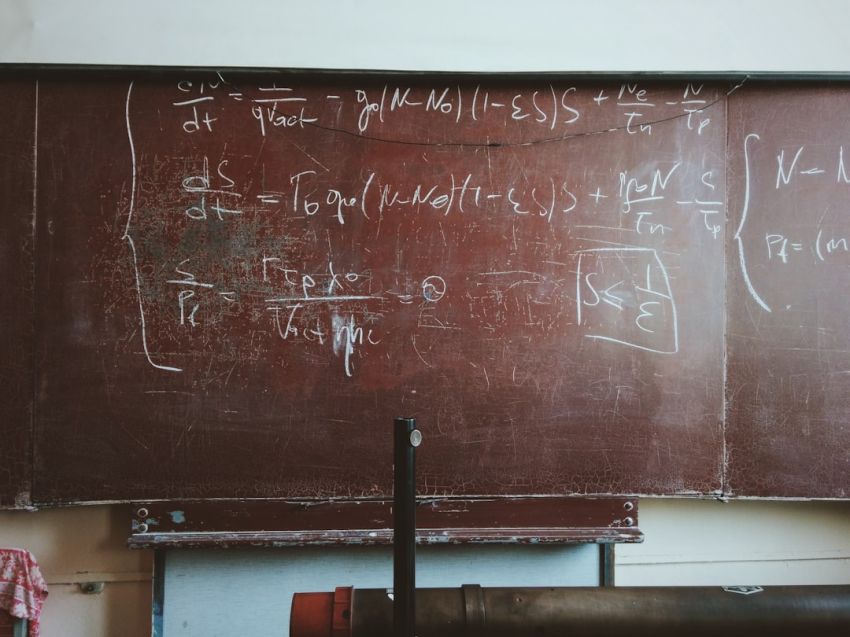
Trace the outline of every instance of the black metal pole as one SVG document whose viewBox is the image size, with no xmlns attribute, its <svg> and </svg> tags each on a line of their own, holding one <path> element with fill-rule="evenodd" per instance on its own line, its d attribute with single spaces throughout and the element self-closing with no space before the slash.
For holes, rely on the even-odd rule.
<svg viewBox="0 0 850 637">
<path fill-rule="evenodd" d="M 396 418 L 394 424 L 394 529 L 393 544 L 394 548 L 393 613 L 394 637 L 414 637 L 415 620 L 415 449 L 421 440 L 421 435 L 413 418 Z"/>
</svg>

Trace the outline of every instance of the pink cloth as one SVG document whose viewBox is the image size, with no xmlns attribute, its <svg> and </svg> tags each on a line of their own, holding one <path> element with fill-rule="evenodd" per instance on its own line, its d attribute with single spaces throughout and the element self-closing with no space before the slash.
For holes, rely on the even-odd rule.
<svg viewBox="0 0 850 637">
<path fill-rule="evenodd" d="M 47 587 L 36 561 L 32 554 L 26 550 L 10 548 L 0 548 L 0 609 L 4 610 L 14 617 L 27 619 L 29 627 L 29 637 L 39 637 L 39 621 L 42 605 L 47 595 Z"/>
</svg>

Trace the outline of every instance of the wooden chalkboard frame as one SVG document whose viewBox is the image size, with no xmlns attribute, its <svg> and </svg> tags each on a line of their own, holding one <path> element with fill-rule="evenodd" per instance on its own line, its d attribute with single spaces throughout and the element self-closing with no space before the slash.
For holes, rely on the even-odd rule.
<svg viewBox="0 0 850 637">
<path fill-rule="evenodd" d="M 218 501 L 137 502 L 135 507 L 128 544 L 129 548 L 229 548 L 253 546 L 275 547 L 313 545 L 387 545 L 392 543 L 393 529 L 392 502 L 384 500 L 342 501 L 320 503 L 264 500 L 260 501 Z M 421 544 L 442 545 L 486 543 L 517 544 L 637 543 L 644 541 L 638 520 L 639 501 L 635 498 L 542 497 L 505 499 L 420 499 L 417 503 L 417 541 Z"/>
</svg>

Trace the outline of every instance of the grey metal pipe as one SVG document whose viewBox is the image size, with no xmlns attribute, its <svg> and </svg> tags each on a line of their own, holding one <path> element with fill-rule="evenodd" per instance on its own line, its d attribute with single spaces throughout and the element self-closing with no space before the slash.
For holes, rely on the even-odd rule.
<svg viewBox="0 0 850 637">
<path fill-rule="evenodd" d="M 720 635 L 724 637 L 766 635 L 773 637 L 811 635 L 850 635 L 850 586 L 710 587 L 626 588 L 483 588 L 474 584 L 458 588 L 416 590 L 416 637 L 486 636 L 490 637 L 603 636 L 642 637 L 687 637 Z M 350 637 L 391 637 L 393 633 L 393 603 L 384 589 L 354 589 L 352 597 Z"/>
</svg>

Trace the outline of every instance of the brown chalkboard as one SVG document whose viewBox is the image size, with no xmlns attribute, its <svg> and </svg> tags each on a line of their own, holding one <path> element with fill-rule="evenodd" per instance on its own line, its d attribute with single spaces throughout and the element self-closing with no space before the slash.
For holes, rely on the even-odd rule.
<svg viewBox="0 0 850 637">
<path fill-rule="evenodd" d="M 0 277 L 4 296 L 0 304 L 0 508 L 29 505 L 32 467 L 33 370 L 33 309 L 34 305 L 33 278 L 34 230 L 33 164 L 35 157 L 35 84 L 30 81 L 0 80 L 0 203 Z"/>
<path fill-rule="evenodd" d="M 421 492 L 433 496 L 612 494 L 699 494 L 844 497 L 847 469 L 844 395 L 837 352 L 787 355 L 772 351 L 788 338 L 752 295 L 738 260 L 743 245 L 754 289 L 784 289 L 777 268 L 760 260 L 765 232 L 790 236 L 787 219 L 821 228 L 783 189 L 774 194 L 777 149 L 799 132 L 792 105 L 842 99 L 844 89 L 743 86 L 726 83 L 581 81 L 531 78 L 213 73 L 51 74 L 38 79 L 36 166 L 25 186 L 29 224 L 36 195 L 34 500 L 40 502 L 241 497 L 346 498 L 384 497 L 390 493 L 390 422 L 396 415 L 417 416 L 426 440 L 419 457 Z M 823 407 L 796 408 L 801 384 L 791 360 L 810 366 L 807 382 Z M 824 328 L 819 308 L 844 301 L 826 291 L 807 325 Z M 36 105 L 14 102 L 3 107 L 34 121 Z M 744 142 L 752 131 L 761 135 L 753 157 L 744 162 Z M 814 284 L 802 268 L 793 283 L 810 295 Z M 740 224 L 749 166 L 751 211 Z M 785 226 L 767 230 L 772 213 Z M 830 327 L 837 344 L 848 331 Z"/>
<path fill-rule="evenodd" d="M 806 497 L 850 497 L 850 272 L 850 92 L 845 86 L 768 86 L 750 89 L 729 99 L 730 211 L 729 277 L 728 386 L 729 412 L 727 434 L 729 467 L 727 488 L 733 493 Z"/>
<path fill-rule="evenodd" d="M 437 495 L 714 492 L 721 487 L 724 248 L 723 226 L 725 122 L 724 86 L 543 83 L 403 78 L 208 75 L 58 78 L 39 83 L 38 411 L 35 492 L 42 501 L 228 496 L 361 497 L 389 494 L 389 422 L 399 413 L 419 417 L 427 442 L 420 454 L 422 492 Z"/>
</svg>

